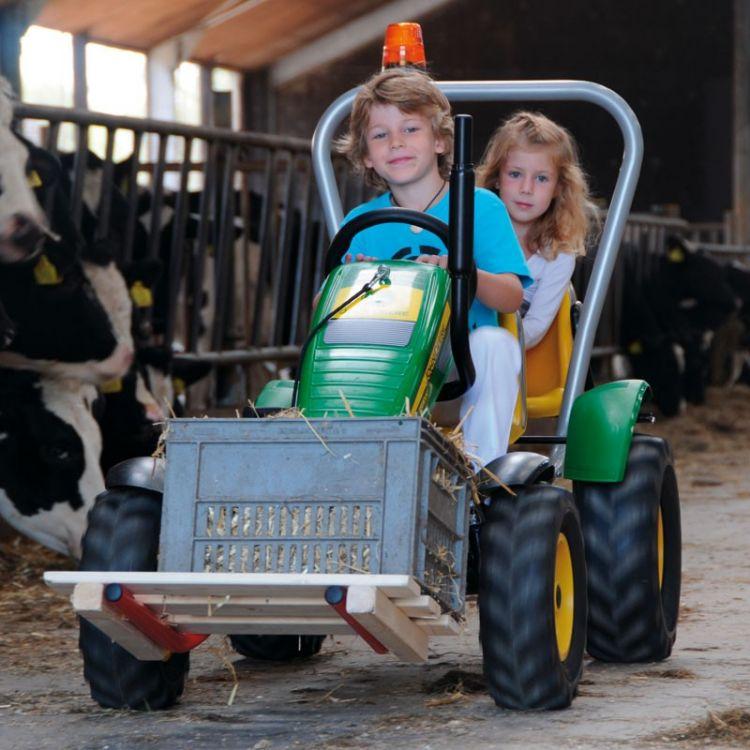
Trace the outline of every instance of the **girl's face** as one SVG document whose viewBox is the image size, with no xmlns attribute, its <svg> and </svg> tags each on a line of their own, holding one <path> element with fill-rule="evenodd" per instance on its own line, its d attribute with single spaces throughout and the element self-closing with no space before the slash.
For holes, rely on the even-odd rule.
<svg viewBox="0 0 750 750">
<path fill-rule="evenodd" d="M 544 214 L 557 194 L 558 184 L 558 172 L 554 162 L 552 148 L 545 146 L 518 147 L 511 150 L 500 172 L 497 187 L 514 225 L 518 229 L 523 227 L 527 228 Z"/>
<path fill-rule="evenodd" d="M 418 113 L 405 113 L 393 105 L 383 105 L 377 104 L 371 107 L 366 135 L 368 153 L 364 161 L 367 167 L 372 169 L 391 186 L 404 186 L 419 183 L 426 178 L 433 178 L 438 174 L 437 155 L 444 152 L 445 146 L 443 142 L 435 137 L 430 119 Z"/>
</svg>

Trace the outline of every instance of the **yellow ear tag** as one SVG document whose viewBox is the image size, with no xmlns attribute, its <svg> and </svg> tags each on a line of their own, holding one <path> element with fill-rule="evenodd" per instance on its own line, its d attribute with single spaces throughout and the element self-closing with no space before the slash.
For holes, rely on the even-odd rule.
<svg viewBox="0 0 750 750">
<path fill-rule="evenodd" d="M 33 270 L 35 280 L 38 285 L 56 285 L 62 283 L 62 278 L 55 267 L 47 257 L 46 255 L 42 255 Z"/>
<path fill-rule="evenodd" d="M 685 258 L 685 254 L 683 249 L 679 247 L 673 247 L 668 251 L 667 256 L 668 260 L 673 263 L 679 263 L 684 262 Z"/>
<path fill-rule="evenodd" d="M 131 287 L 130 294 L 134 304 L 139 308 L 153 307 L 153 296 L 151 290 L 140 281 L 135 281 Z"/>
<path fill-rule="evenodd" d="M 638 341 L 631 342 L 628 347 L 628 353 L 634 355 L 638 355 L 643 353 L 643 348 L 641 342 L 637 340 Z"/>
<path fill-rule="evenodd" d="M 186 385 L 183 379 L 178 377 L 174 377 L 173 380 L 173 387 L 175 395 L 179 396 L 185 393 L 186 389 Z"/>
<path fill-rule="evenodd" d="M 31 188 L 37 188 L 42 186 L 43 182 L 40 176 L 36 170 L 32 170 L 27 176 L 28 183 Z"/>
<path fill-rule="evenodd" d="M 99 388 L 102 394 L 107 394 L 117 393 L 122 391 L 122 381 L 119 377 L 105 382 L 101 384 Z"/>
</svg>

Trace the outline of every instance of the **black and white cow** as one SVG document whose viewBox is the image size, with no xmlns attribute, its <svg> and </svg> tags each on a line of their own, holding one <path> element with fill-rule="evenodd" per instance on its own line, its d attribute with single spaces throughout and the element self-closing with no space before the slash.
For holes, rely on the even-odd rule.
<svg viewBox="0 0 750 750">
<path fill-rule="evenodd" d="M 133 242 L 129 261 L 119 265 L 134 299 L 132 330 L 136 349 L 136 368 L 128 388 L 135 393 L 143 393 L 146 387 L 164 411 L 164 398 L 207 375 L 211 367 L 195 364 L 174 364 L 172 352 L 184 351 L 187 343 L 187 318 L 185 311 L 199 305 L 198 347 L 201 351 L 211 346 L 207 339 L 213 322 L 217 297 L 213 247 L 218 238 L 218 224 L 209 217 L 206 228 L 208 251 L 201 260 L 201 273 L 197 269 L 197 241 L 200 224 L 201 193 L 189 191 L 184 194 L 185 214 L 181 222 L 177 221 L 176 210 L 177 195 L 165 188 L 159 206 L 155 205 L 153 192 L 143 187 L 136 189 L 135 225 L 132 229 Z M 83 183 L 83 199 L 82 232 L 90 243 L 98 230 L 98 211 L 105 193 L 109 195 L 107 239 L 112 257 L 122 259 L 130 209 L 125 196 L 133 169 L 132 157 L 111 166 L 112 182 L 105 187 L 106 164 L 95 154 L 87 152 Z M 64 154 L 61 159 L 67 174 L 72 175 L 75 169 L 75 154 Z M 165 339 L 170 305 L 175 307 L 171 342 Z M 110 411 L 119 410 L 127 401 L 121 396 L 112 397 L 108 393 L 105 400 L 114 402 Z M 235 214 L 233 232 L 235 240 L 241 235 L 242 222 Z M 155 257 L 150 257 L 153 230 L 157 232 Z M 179 259 L 174 257 L 175 239 L 181 251 Z M 202 287 L 196 292 L 193 288 L 199 275 Z M 133 424 L 139 417 L 136 413 L 127 414 Z M 158 211 L 158 221 L 152 221 L 153 211 Z M 235 205 L 239 200 L 239 193 L 234 192 Z M 163 351 L 155 353 L 160 344 Z"/>
<path fill-rule="evenodd" d="M 132 360 L 133 348 L 129 327 L 131 303 L 121 275 L 112 264 L 103 268 L 85 260 L 86 245 L 72 223 L 69 213 L 70 196 L 59 182 L 61 175 L 59 166 L 51 155 L 19 138 L 9 130 L 20 148 L 16 152 L 23 169 L 33 178 L 34 190 L 30 188 L 27 176 L 17 184 L 16 195 L 22 190 L 38 212 L 47 197 L 47 191 L 55 189 L 50 221 L 55 231 L 22 260 L 3 263 L 0 275 L 0 299 L 16 329 L 14 339 L 8 350 L 0 352 L 0 366 L 29 370 L 47 376 L 73 378 L 98 385 L 126 371 Z"/>
<path fill-rule="evenodd" d="M 104 490 L 104 482 L 99 463 L 102 437 L 91 410 L 97 394 L 95 386 L 66 378 L 43 377 L 35 373 L 3 368 L 0 372 L 0 516 L 19 532 L 60 553 L 79 557 L 81 539 L 86 527 L 87 516 L 96 496 Z"/>
<path fill-rule="evenodd" d="M 6 351 L 0 351 L 0 515 L 19 531 L 58 551 L 78 556 L 88 510 L 105 485 L 100 467 L 101 433 L 92 413 L 98 385 L 126 374 L 132 360 L 132 346 L 122 332 L 127 329 L 128 291 L 103 273 L 87 273 L 82 261 L 83 242 L 70 221 L 64 192 L 56 191 L 50 231 L 28 180 L 44 192 L 59 176 L 59 167 L 51 156 L 22 141 L 10 128 L 13 104 L 6 86 L 0 94 L 0 181 L 4 189 L 0 201 L 0 298 L 16 332 Z M 125 289 L 125 299 L 110 299 L 109 310 L 102 304 L 101 293 L 119 294 Z"/>
<path fill-rule="evenodd" d="M 28 188 L 27 162 L 28 158 L 24 146 L 10 129 L 13 117 L 12 98 L 12 90 L 6 80 L 0 77 L 0 261 L 7 264 L 28 261 L 38 253 L 47 222 L 43 212 Z"/>
</svg>

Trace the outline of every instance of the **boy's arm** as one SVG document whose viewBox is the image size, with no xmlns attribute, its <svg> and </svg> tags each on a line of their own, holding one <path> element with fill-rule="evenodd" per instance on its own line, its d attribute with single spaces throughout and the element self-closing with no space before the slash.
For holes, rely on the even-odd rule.
<svg viewBox="0 0 750 750">
<path fill-rule="evenodd" d="M 475 193 L 474 256 L 478 269 L 477 297 L 485 305 L 491 309 L 501 312 L 515 312 L 521 306 L 523 299 L 523 286 L 531 284 L 532 280 L 525 262 L 524 257 L 506 209 L 497 196 L 479 188 Z"/>
<path fill-rule="evenodd" d="M 491 273 L 477 268 L 477 289 L 476 296 L 486 306 L 499 312 L 508 313 L 518 310 L 523 300 L 523 288 L 519 277 L 514 273 Z M 436 265 L 447 269 L 447 256 L 422 255 L 417 258 L 418 262 Z"/>
</svg>

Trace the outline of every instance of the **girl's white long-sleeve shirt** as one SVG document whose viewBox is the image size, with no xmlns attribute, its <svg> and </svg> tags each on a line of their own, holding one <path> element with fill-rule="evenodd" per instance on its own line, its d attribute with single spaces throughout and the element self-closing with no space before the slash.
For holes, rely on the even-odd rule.
<svg viewBox="0 0 750 750">
<path fill-rule="evenodd" d="M 526 260 L 529 271 L 534 280 L 532 285 L 524 289 L 523 300 L 521 310 L 526 349 L 531 348 L 541 341 L 557 314 L 563 295 L 567 289 L 575 267 L 576 256 L 570 253 L 559 252 L 557 259 L 550 261 L 537 252 Z"/>
</svg>

